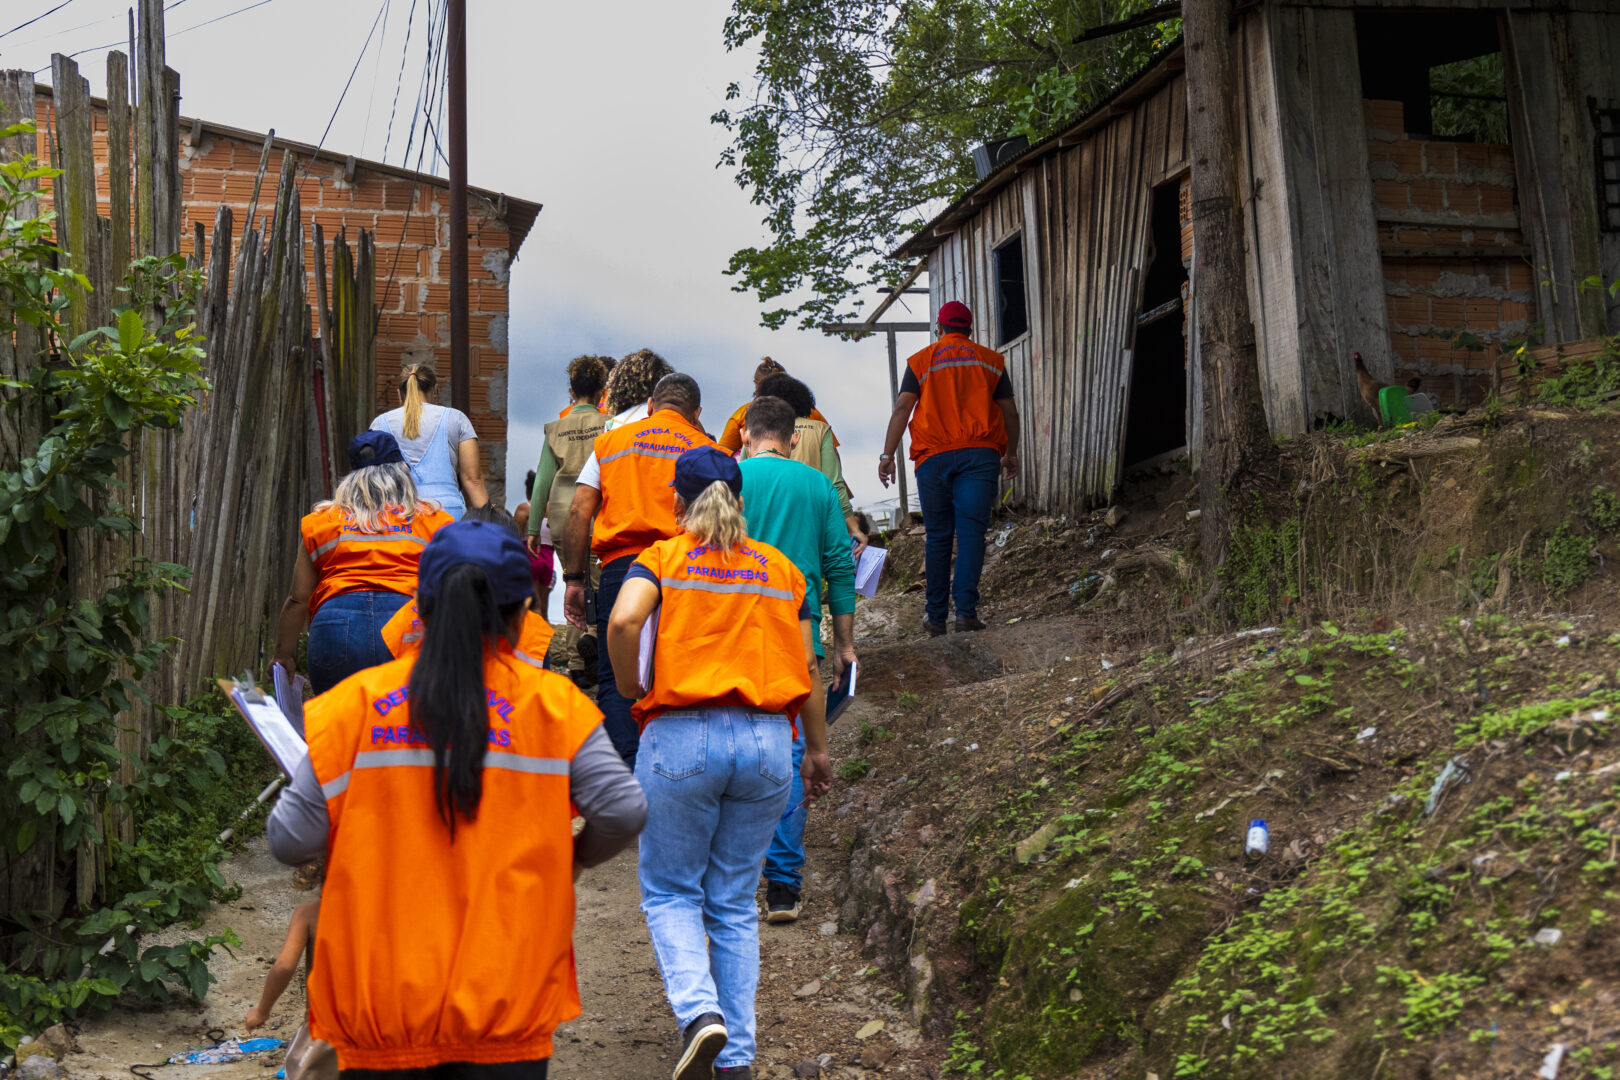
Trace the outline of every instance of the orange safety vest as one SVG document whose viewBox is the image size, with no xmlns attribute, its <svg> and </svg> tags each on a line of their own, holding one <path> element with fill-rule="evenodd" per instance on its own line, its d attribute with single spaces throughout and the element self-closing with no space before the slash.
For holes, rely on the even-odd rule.
<svg viewBox="0 0 1620 1080">
<path fill-rule="evenodd" d="M 698 705 L 732 705 L 796 717 L 812 689 L 799 616 L 807 592 L 804 576 L 788 558 L 773 547 L 749 538 L 732 551 L 706 546 L 688 532 L 650 546 L 637 560 L 660 580 L 661 598 L 650 691 L 631 708 L 642 727 L 664 711 Z"/>
<path fill-rule="evenodd" d="M 729 453 L 736 454 L 742 447 L 741 431 L 750 402 L 746 402 L 737 409 L 728 420 L 719 439 L 719 445 Z M 813 408 L 808 419 L 828 423 L 818 409 Z M 834 446 L 840 445 L 834 432 Z"/>
<path fill-rule="evenodd" d="M 1006 367 L 1001 353 L 979 345 L 961 333 L 946 333 L 938 342 L 910 356 L 906 363 L 920 386 L 919 400 L 908 426 L 911 439 L 910 458 L 919 463 L 935 453 L 964 448 L 991 448 L 1004 455 L 1008 446 L 1004 417 L 993 395 Z"/>
<path fill-rule="evenodd" d="M 349 516 L 335 506 L 328 506 L 304 516 L 299 523 L 303 544 L 319 575 L 318 584 L 308 603 L 311 616 L 330 598 L 350 591 L 386 591 L 412 595 L 416 588 L 418 561 L 423 548 L 435 532 L 455 520 L 442 510 L 429 510 L 420 504 L 408 523 L 391 509 L 386 514 L 387 523 L 380 533 L 362 533 Z"/>
<path fill-rule="evenodd" d="M 592 548 L 604 565 L 618 558 L 638 554 L 650 545 L 680 533 L 674 514 L 672 483 L 676 458 L 693 447 L 715 445 L 704 432 L 672 409 L 663 409 L 647 418 L 607 431 L 596 439 L 595 452 L 600 472 L 601 506 L 595 519 Z"/>
<path fill-rule="evenodd" d="M 382 627 L 380 633 L 391 654 L 397 658 L 420 648 L 424 627 L 414 598 L 399 609 Z M 524 615 L 518 643 L 514 650 L 515 658 L 542 670 L 556 629 L 538 612 L 529 609 Z"/>
<path fill-rule="evenodd" d="M 572 759 L 603 716 L 565 677 L 518 663 L 505 644 L 484 659 L 490 727 L 476 820 L 457 819 L 454 840 L 436 808 L 432 751 L 412 732 L 407 688 L 417 653 L 359 672 L 305 705 L 309 760 L 325 796 L 330 822 L 326 875 L 308 995 L 310 1034 L 336 1047 L 340 1069 L 411 1069 L 453 1062 L 488 1064 L 549 1058 L 553 1029 L 580 1014 L 571 943 L 575 910 L 569 773 Z"/>
</svg>

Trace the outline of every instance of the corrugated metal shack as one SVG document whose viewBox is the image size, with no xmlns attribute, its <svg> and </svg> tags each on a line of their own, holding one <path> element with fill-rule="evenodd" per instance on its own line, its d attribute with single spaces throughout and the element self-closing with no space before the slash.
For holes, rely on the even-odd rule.
<svg viewBox="0 0 1620 1080">
<path fill-rule="evenodd" d="M 1245 8 L 1234 25 L 1250 294 L 1270 425 L 1275 434 L 1296 434 L 1336 418 L 1370 418 L 1356 393 L 1353 352 L 1386 382 L 1420 379 L 1424 389 L 1454 403 L 1476 403 L 1488 393 L 1502 342 L 1536 329 L 1547 343 L 1620 331 L 1620 311 L 1585 279 L 1620 280 L 1620 4 L 1602 0 L 1555 3 L 1454 0 L 1441 10 L 1398 3 L 1269 0 Z M 1004 163 L 898 249 L 896 256 L 927 258 L 932 304 L 961 299 L 977 312 L 976 338 L 1007 355 L 1027 433 L 1019 495 L 1037 508 L 1072 509 L 1107 500 L 1130 467 L 1197 445 L 1199 405 L 1196 356 L 1191 212 L 1186 195 L 1186 88 L 1179 45 L 1073 125 Z M 1500 91 L 1449 93 L 1434 89 L 1436 75 L 1461 64 L 1500 79 Z M 1475 104 L 1474 120 L 1505 135 L 1496 141 L 1457 129 L 1446 108 L 1457 100 Z"/>
</svg>

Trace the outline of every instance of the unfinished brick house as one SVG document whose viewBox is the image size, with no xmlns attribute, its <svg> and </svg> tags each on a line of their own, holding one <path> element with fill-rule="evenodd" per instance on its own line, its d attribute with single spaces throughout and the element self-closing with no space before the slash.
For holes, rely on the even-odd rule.
<svg viewBox="0 0 1620 1080">
<path fill-rule="evenodd" d="M 329 241 L 346 228 L 351 245 L 359 228 L 375 235 L 378 306 L 376 409 L 380 411 L 398 405 L 396 386 L 404 362 L 434 356 L 441 375 L 439 403 L 449 404 L 448 180 L 284 139 L 272 138 L 261 204 L 272 200 L 284 154 L 292 153 L 306 173 L 299 188 L 304 225 L 321 224 Z M 540 204 L 477 188 L 469 188 L 470 416 L 478 434 L 491 498 L 503 506 L 506 469 L 509 290 L 511 268 L 541 209 Z M 183 252 L 189 254 L 194 221 L 211 233 L 219 204 L 231 206 L 239 233 L 249 211 L 266 135 L 181 116 L 179 165 L 185 222 Z M 106 100 L 93 98 L 96 109 L 94 132 L 101 213 L 107 213 Z M 50 162 L 50 89 L 36 89 L 40 160 Z"/>
<path fill-rule="evenodd" d="M 1276 435 L 1299 433 L 1339 418 L 1373 419 L 1356 392 L 1354 352 L 1386 383 L 1416 378 L 1447 403 L 1476 404 L 1491 390 L 1502 348 L 1529 335 L 1551 344 L 1620 331 L 1620 310 L 1582 282 L 1620 280 L 1620 7 L 1607 0 L 1450 0 L 1445 11 L 1417 9 L 1404 0 L 1265 0 L 1242 8 L 1233 30 L 1248 277 L 1268 420 Z M 1073 508 L 1107 500 L 1133 465 L 1197 447 L 1202 408 L 1197 363 L 1193 231 L 1186 201 L 1188 96 L 1177 44 L 1106 102 L 1047 140 L 1009 156 L 895 252 L 926 260 L 933 305 L 959 298 L 977 312 L 976 338 L 1005 353 L 1029 434 L 1017 493 L 1037 508 Z"/>
</svg>

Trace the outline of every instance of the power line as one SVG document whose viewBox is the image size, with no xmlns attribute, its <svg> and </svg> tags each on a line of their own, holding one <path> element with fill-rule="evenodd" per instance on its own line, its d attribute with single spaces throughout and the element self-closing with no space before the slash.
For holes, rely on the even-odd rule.
<svg viewBox="0 0 1620 1080">
<path fill-rule="evenodd" d="M 0 34 L 0 38 L 6 37 L 13 33 L 25 28 L 68 6 L 74 0 L 63 0 L 63 2 L 11 29 Z"/>
<path fill-rule="evenodd" d="M 389 14 L 391 10 L 391 0 L 385 0 L 382 21 L 382 33 L 374 65 L 373 79 L 369 96 L 366 117 L 363 125 L 360 152 L 360 156 L 364 156 L 369 134 L 370 124 L 383 52 L 383 45 L 386 41 Z"/>
<path fill-rule="evenodd" d="M 169 40 L 190 32 L 213 24 L 273 2 L 273 0 L 258 0 L 256 2 L 174 32 L 166 32 L 165 37 Z M 67 54 L 68 59 L 88 53 L 127 44 L 127 39 L 120 39 L 113 42 L 78 50 Z M 179 6 L 187 0 L 178 0 L 164 9 L 166 11 Z M 35 70 L 34 74 L 38 75 L 51 68 L 47 65 Z"/>
<path fill-rule="evenodd" d="M 413 171 L 412 184 L 399 242 L 395 248 L 388 279 L 380 295 L 386 301 L 397 271 L 400 256 L 406 244 L 406 233 L 417 200 L 416 196 L 420 180 L 422 158 L 425 154 L 426 146 L 425 138 L 418 153 L 417 168 Z M 430 80 L 435 49 L 433 26 L 433 7 L 431 1 L 428 9 L 429 29 L 423 76 L 425 84 Z M 447 4 L 446 0 L 446 17 L 439 22 L 439 51 L 442 56 L 443 38 L 447 37 Z M 380 305 L 374 316 L 373 333 L 380 320 L 382 309 Z M 403 162 L 409 163 L 409 144 Z M 415 129 L 415 116 L 413 115 L 412 133 Z M 418 106 L 422 105 L 421 97 L 419 92 Z"/>
<path fill-rule="evenodd" d="M 391 106 L 390 113 L 381 160 L 386 162 L 388 149 L 390 142 L 404 70 L 407 62 L 417 0 L 413 0 L 408 17 L 406 34 L 402 51 L 400 67 L 396 80 L 396 89 Z"/>
<path fill-rule="evenodd" d="M 336 104 L 331 116 L 311 158 L 317 157 L 331 129 L 365 54 L 369 47 L 388 4 L 388 0 L 383 0 L 371 28 Z M 270 0 L 261 0 L 262 3 Z"/>
</svg>

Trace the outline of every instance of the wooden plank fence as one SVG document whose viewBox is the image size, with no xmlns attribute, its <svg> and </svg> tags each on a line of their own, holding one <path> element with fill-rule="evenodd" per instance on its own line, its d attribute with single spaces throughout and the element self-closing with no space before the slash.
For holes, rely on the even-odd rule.
<svg viewBox="0 0 1620 1080">
<path fill-rule="evenodd" d="M 307 294 L 309 257 L 296 180 L 299 162 L 289 153 L 274 184 L 274 204 L 259 214 L 257 191 L 246 222 L 220 205 L 210 234 L 196 226 L 189 265 L 205 274 L 195 316 L 211 387 L 177 430 L 136 434 L 119 499 L 137 524 L 132 536 L 81 542 L 68 552 L 70 580 L 77 595 L 93 595 L 135 557 L 183 564 L 192 571 L 188 592 L 164 596 L 154 604 L 150 636 L 180 639 L 146 686 L 157 705 L 184 703 L 216 676 L 260 669 L 273 642 L 274 623 L 299 547 L 298 518 L 332 490 L 348 437 L 370 424 L 375 382 L 374 241 L 362 230 L 351 247 L 341 232 L 329 256 L 319 226 L 313 232 L 319 303 L 313 307 Z M 94 103 L 76 62 L 59 54 L 52 59 L 51 155 L 64 171 L 23 214 L 55 208 L 62 261 L 88 276 L 93 291 L 72 297 L 67 321 L 73 335 L 109 323 L 132 259 L 181 251 L 181 189 L 178 165 L 178 74 L 165 65 L 162 0 L 139 0 L 137 63 L 115 50 L 107 60 L 108 216 L 99 215 L 93 134 Z M 73 867 L 25 865 L 0 852 L 0 913 L 18 906 L 59 909 L 69 880 L 80 904 L 88 903 L 104 873 L 103 853 L 83 849 Z M 18 378 L 46 359 L 52 344 L 17 323 L 0 294 L 0 377 Z M 0 127 L 35 116 L 35 85 L 30 72 L 0 70 Z M 21 417 L 0 432 L 0 464 L 14 464 L 37 444 L 42 418 Z M 160 729 L 163 714 L 145 705 L 126 718 L 122 749 L 142 756 Z M 0 141 L 0 161 L 34 152 L 32 136 Z M 260 160 L 259 182 L 264 183 L 268 152 Z"/>
</svg>

